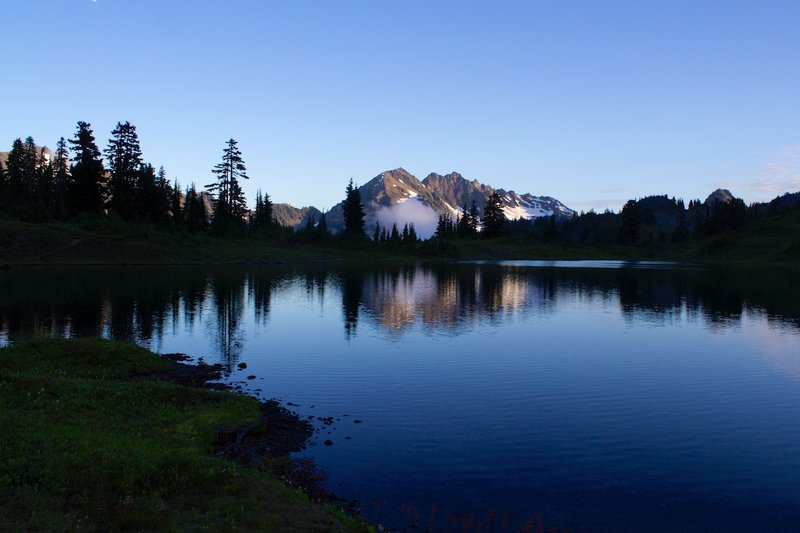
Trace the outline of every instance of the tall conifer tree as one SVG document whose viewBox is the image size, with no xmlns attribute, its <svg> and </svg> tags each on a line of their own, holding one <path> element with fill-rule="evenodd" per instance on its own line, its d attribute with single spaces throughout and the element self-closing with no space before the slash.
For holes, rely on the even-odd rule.
<svg viewBox="0 0 800 533">
<path fill-rule="evenodd" d="M 79 120 L 74 140 L 70 140 L 74 154 L 70 171 L 72 177 L 69 195 L 74 215 L 85 212 L 96 213 L 104 213 L 107 199 L 107 181 L 100 151 L 96 144 L 95 138 L 90 124 Z"/>
<path fill-rule="evenodd" d="M 345 224 L 344 233 L 351 236 L 357 236 L 364 233 L 364 221 L 365 213 L 361 201 L 361 197 L 357 187 L 354 184 L 351 178 L 346 188 L 346 197 L 343 203 L 343 215 Z"/>
<path fill-rule="evenodd" d="M 117 213 L 125 219 L 129 220 L 134 217 L 136 192 L 138 172 L 142 162 L 142 154 L 138 137 L 135 127 L 127 121 L 124 123 L 118 122 L 115 129 L 111 132 L 112 136 L 104 153 L 109 167 L 110 177 L 110 196 L 109 209 Z"/>
<path fill-rule="evenodd" d="M 182 203 L 183 198 L 181 193 L 180 186 L 176 178 L 174 185 L 172 188 L 170 200 L 170 210 L 172 221 L 174 226 L 179 227 L 183 226 L 184 218 Z"/>
<path fill-rule="evenodd" d="M 7 200 L 17 205 L 21 202 L 23 202 L 26 188 L 26 148 L 21 138 L 18 138 L 13 141 L 11 150 L 7 157 L 6 186 L 6 190 Z"/>
<path fill-rule="evenodd" d="M 481 220 L 483 228 L 483 233 L 485 237 L 490 238 L 499 236 L 504 232 L 506 224 L 506 220 L 502 205 L 502 200 L 498 192 L 494 191 L 487 199 L 485 204 L 483 216 Z"/>
<path fill-rule="evenodd" d="M 246 168 L 240 151 L 237 146 L 237 142 L 233 139 L 229 139 L 223 152 L 222 161 L 214 167 L 212 171 L 217 177 L 217 182 L 206 185 L 206 189 L 217 196 L 214 219 L 241 221 L 246 211 L 246 201 L 239 182 L 242 179 L 249 179 L 246 173 Z"/>
<path fill-rule="evenodd" d="M 58 142 L 56 148 L 55 157 L 53 162 L 54 184 L 54 213 L 56 218 L 63 220 L 68 217 L 68 197 L 67 197 L 69 186 L 70 177 L 69 168 L 69 151 L 66 140 L 62 136 Z"/>
</svg>

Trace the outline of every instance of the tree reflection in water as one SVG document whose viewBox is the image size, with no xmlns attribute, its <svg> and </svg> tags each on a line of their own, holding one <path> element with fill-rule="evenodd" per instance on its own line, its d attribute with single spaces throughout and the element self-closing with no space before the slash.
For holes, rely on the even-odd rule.
<svg viewBox="0 0 800 533">
<path fill-rule="evenodd" d="M 326 293 L 341 296 L 342 324 L 346 338 L 355 337 L 360 320 L 367 320 L 388 335 L 402 335 L 415 325 L 430 333 L 458 334 L 478 321 L 496 322 L 516 313 L 553 314 L 565 296 L 614 302 L 627 318 L 644 317 L 651 322 L 669 322 L 686 318 L 704 320 L 714 329 L 735 326 L 747 311 L 762 313 L 769 319 L 794 328 L 800 328 L 800 273 L 795 269 L 624 269 L 536 268 L 488 263 L 415 265 L 374 268 L 313 266 L 276 268 L 229 266 L 222 268 L 184 267 L 128 267 L 16 268 L 0 274 L 0 343 L 36 335 L 67 337 L 99 336 L 132 341 L 157 350 L 164 335 L 181 330 L 191 333 L 199 326 L 209 335 L 219 360 L 230 369 L 235 366 L 246 344 L 248 322 L 263 327 L 280 299 L 290 291 L 301 286 L 308 298 L 318 298 L 323 306 Z"/>
</svg>

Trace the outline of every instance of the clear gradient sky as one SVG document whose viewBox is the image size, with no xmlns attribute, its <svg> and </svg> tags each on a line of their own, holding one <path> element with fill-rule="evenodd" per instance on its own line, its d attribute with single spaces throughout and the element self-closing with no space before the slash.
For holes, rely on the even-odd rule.
<svg viewBox="0 0 800 533">
<path fill-rule="evenodd" d="M 73 137 L 77 120 L 90 122 L 103 149 L 116 122 L 128 120 L 137 126 L 145 159 L 183 183 L 209 184 L 227 138 L 238 139 L 251 179 L 244 187 L 251 206 L 257 187 L 269 193 L 274 201 L 328 208 L 341 200 L 349 177 L 362 184 L 382 171 L 402 166 L 421 179 L 428 173 L 458 171 L 466 177 L 516 191 L 556 197 L 575 210 L 619 210 L 626 199 L 662 193 L 687 199 L 706 197 L 714 188 L 725 187 L 749 203 L 800 190 L 800 1 L 630 2 L 559 1 L 499 2 L 374 1 L 116 0 L 3 0 L 0 39 L 2 45 L 0 150 L 9 150 L 14 138 L 32 135 L 38 144 L 53 146 L 60 136 Z"/>
</svg>

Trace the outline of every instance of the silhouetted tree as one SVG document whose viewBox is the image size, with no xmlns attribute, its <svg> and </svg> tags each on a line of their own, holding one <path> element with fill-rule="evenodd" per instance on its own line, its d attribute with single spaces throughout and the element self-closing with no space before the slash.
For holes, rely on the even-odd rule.
<svg viewBox="0 0 800 533">
<path fill-rule="evenodd" d="M 170 209 L 173 225 L 177 227 L 182 227 L 184 223 L 184 215 L 182 203 L 183 197 L 181 193 L 180 186 L 176 179 L 171 191 L 170 202 Z"/>
<path fill-rule="evenodd" d="M 346 188 L 346 196 L 343 205 L 343 214 L 345 225 L 344 231 L 345 235 L 354 236 L 358 236 L 364 233 L 364 221 L 365 213 L 361 201 L 361 197 L 357 187 L 355 187 L 351 178 Z"/>
<path fill-rule="evenodd" d="M 414 223 L 413 222 L 409 224 L 408 231 L 408 240 L 411 244 L 415 244 L 418 240 L 418 236 L 415 229 Z"/>
<path fill-rule="evenodd" d="M 506 219 L 503 211 L 502 200 L 498 192 L 494 191 L 487 199 L 484 207 L 483 216 L 481 220 L 483 228 L 483 235 L 488 238 L 496 237 L 503 234 L 506 226 Z"/>
<path fill-rule="evenodd" d="M 187 230 L 191 232 L 198 232 L 205 231 L 208 227 L 208 221 L 202 199 L 198 194 L 193 182 L 186 192 L 184 207 L 184 217 Z"/>
<path fill-rule="evenodd" d="M 45 147 L 39 148 L 38 163 L 36 170 L 36 180 L 34 193 L 35 199 L 35 211 L 38 215 L 38 219 L 47 219 L 52 216 L 54 209 L 54 165 Z"/>
<path fill-rule="evenodd" d="M 678 210 L 676 214 L 676 227 L 671 238 L 673 242 L 684 242 L 689 236 L 689 231 L 687 219 L 687 215 L 683 200 L 681 199 L 676 202 Z"/>
<path fill-rule="evenodd" d="M 216 193 L 217 198 L 214 213 L 214 221 L 230 221 L 241 222 L 246 212 L 246 201 L 239 182 L 242 179 L 249 179 L 246 173 L 246 168 L 240 151 L 237 146 L 237 142 L 233 139 L 229 139 L 223 152 L 222 161 L 214 167 L 212 171 L 217 177 L 217 182 L 205 186 L 210 193 Z"/>
<path fill-rule="evenodd" d="M 251 216 L 251 230 L 262 231 L 272 227 L 274 225 L 273 216 L 273 205 L 267 193 L 262 194 L 261 190 L 259 189 L 256 195 L 256 199 L 255 208 Z"/>
<path fill-rule="evenodd" d="M 620 212 L 621 224 L 617 239 L 620 244 L 635 244 L 639 241 L 640 223 L 640 219 L 638 205 L 635 200 L 628 200 Z"/>
<path fill-rule="evenodd" d="M 7 173 L 3 164 L 0 160 L 0 207 L 1 209 L 4 201 L 5 201 L 5 197 L 7 186 Z"/>
<path fill-rule="evenodd" d="M 550 242 L 554 241 L 558 236 L 558 231 L 557 216 L 554 212 L 550 217 L 547 217 L 548 222 L 543 237 L 545 241 Z"/>
<path fill-rule="evenodd" d="M 69 152 L 66 140 L 62 136 L 57 143 L 55 155 L 53 163 L 54 181 L 54 214 L 57 219 L 65 220 L 68 216 L 68 197 L 67 197 L 70 179 L 69 166 Z"/>
<path fill-rule="evenodd" d="M 477 204 L 475 199 L 473 197 L 471 204 L 469 212 L 469 216 L 470 232 L 471 236 L 476 236 L 478 232 L 478 227 L 480 220 L 480 216 Z"/>
<path fill-rule="evenodd" d="M 27 191 L 28 187 L 27 183 L 30 178 L 28 175 L 28 158 L 27 149 L 21 138 L 18 138 L 13 141 L 11 150 L 8 154 L 7 158 L 6 183 L 5 188 L 8 201 L 12 202 L 18 206 L 22 202 L 28 202 Z"/>
<path fill-rule="evenodd" d="M 471 216 L 467 208 L 466 201 L 463 206 L 461 217 L 458 220 L 456 229 L 458 237 L 463 238 L 468 238 L 471 234 Z"/>
<path fill-rule="evenodd" d="M 316 224 L 316 220 L 314 215 L 312 214 L 307 220 L 305 228 L 305 231 L 308 237 L 311 238 L 315 229 Z"/>
<path fill-rule="evenodd" d="M 316 229 L 317 239 L 322 241 L 326 241 L 330 237 L 330 233 L 328 229 L 325 213 L 322 213 L 318 224 Z"/>
<path fill-rule="evenodd" d="M 85 212 L 94 213 L 105 213 L 108 186 L 100 151 L 96 144 L 90 124 L 79 120 L 74 140 L 70 140 L 74 154 L 70 171 L 72 178 L 70 184 L 69 197 L 73 215 Z"/>
<path fill-rule="evenodd" d="M 104 153 L 109 166 L 110 180 L 109 185 L 110 191 L 109 210 L 117 213 L 125 220 L 133 220 L 136 209 L 135 201 L 137 184 L 138 172 L 142 164 L 142 154 L 138 137 L 135 127 L 127 121 L 124 123 L 118 122 L 115 128 L 111 133 L 112 136 Z"/>
<path fill-rule="evenodd" d="M 438 217 L 437 226 L 435 236 L 440 239 L 450 238 L 456 231 L 454 223 L 450 214 L 446 213 Z"/>
</svg>

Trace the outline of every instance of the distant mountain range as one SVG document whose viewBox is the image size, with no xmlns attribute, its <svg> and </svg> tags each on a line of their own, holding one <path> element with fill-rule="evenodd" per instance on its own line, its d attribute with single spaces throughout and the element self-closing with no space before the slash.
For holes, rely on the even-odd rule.
<svg viewBox="0 0 800 533">
<path fill-rule="evenodd" d="M 421 181 L 401 167 L 380 174 L 358 188 L 366 212 L 365 223 L 367 231 L 371 233 L 376 224 L 389 228 L 394 223 L 401 227 L 406 223 L 414 223 L 419 235 L 426 237 L 433 233 L 439 216 L 447 214 L 454 218 L 461 214 L 465 205 L 469 208 L 474 200 L 481 214 L 488 197 L 495 191 L 500 195 L 506 217 L 510 220 L 522 218 L 528 219 L 550 215 L 572 216 L 575 212 L 554 198 L 529 194 L 520 194 L 480 183 L 476 180 L 471 181 L 456 172 L 445 175 L 431 173 Z M 326 212 L 326 221 L 330 229 L 336 233 L 345 227 L 341 202 Z M 306 224 L 305 219 L 300 222 Z"/>
<path fill-rule="evenodd" d="M 315 221 L 319 221 L 322 214 L 320 210 L 313 206 L 307 207 L 297 208 L 286 203 L 273 204 L 273 217 L 281 226 L 295 228 L 300 228 L 305 227 L 310 217 Z"/>
</svg>

